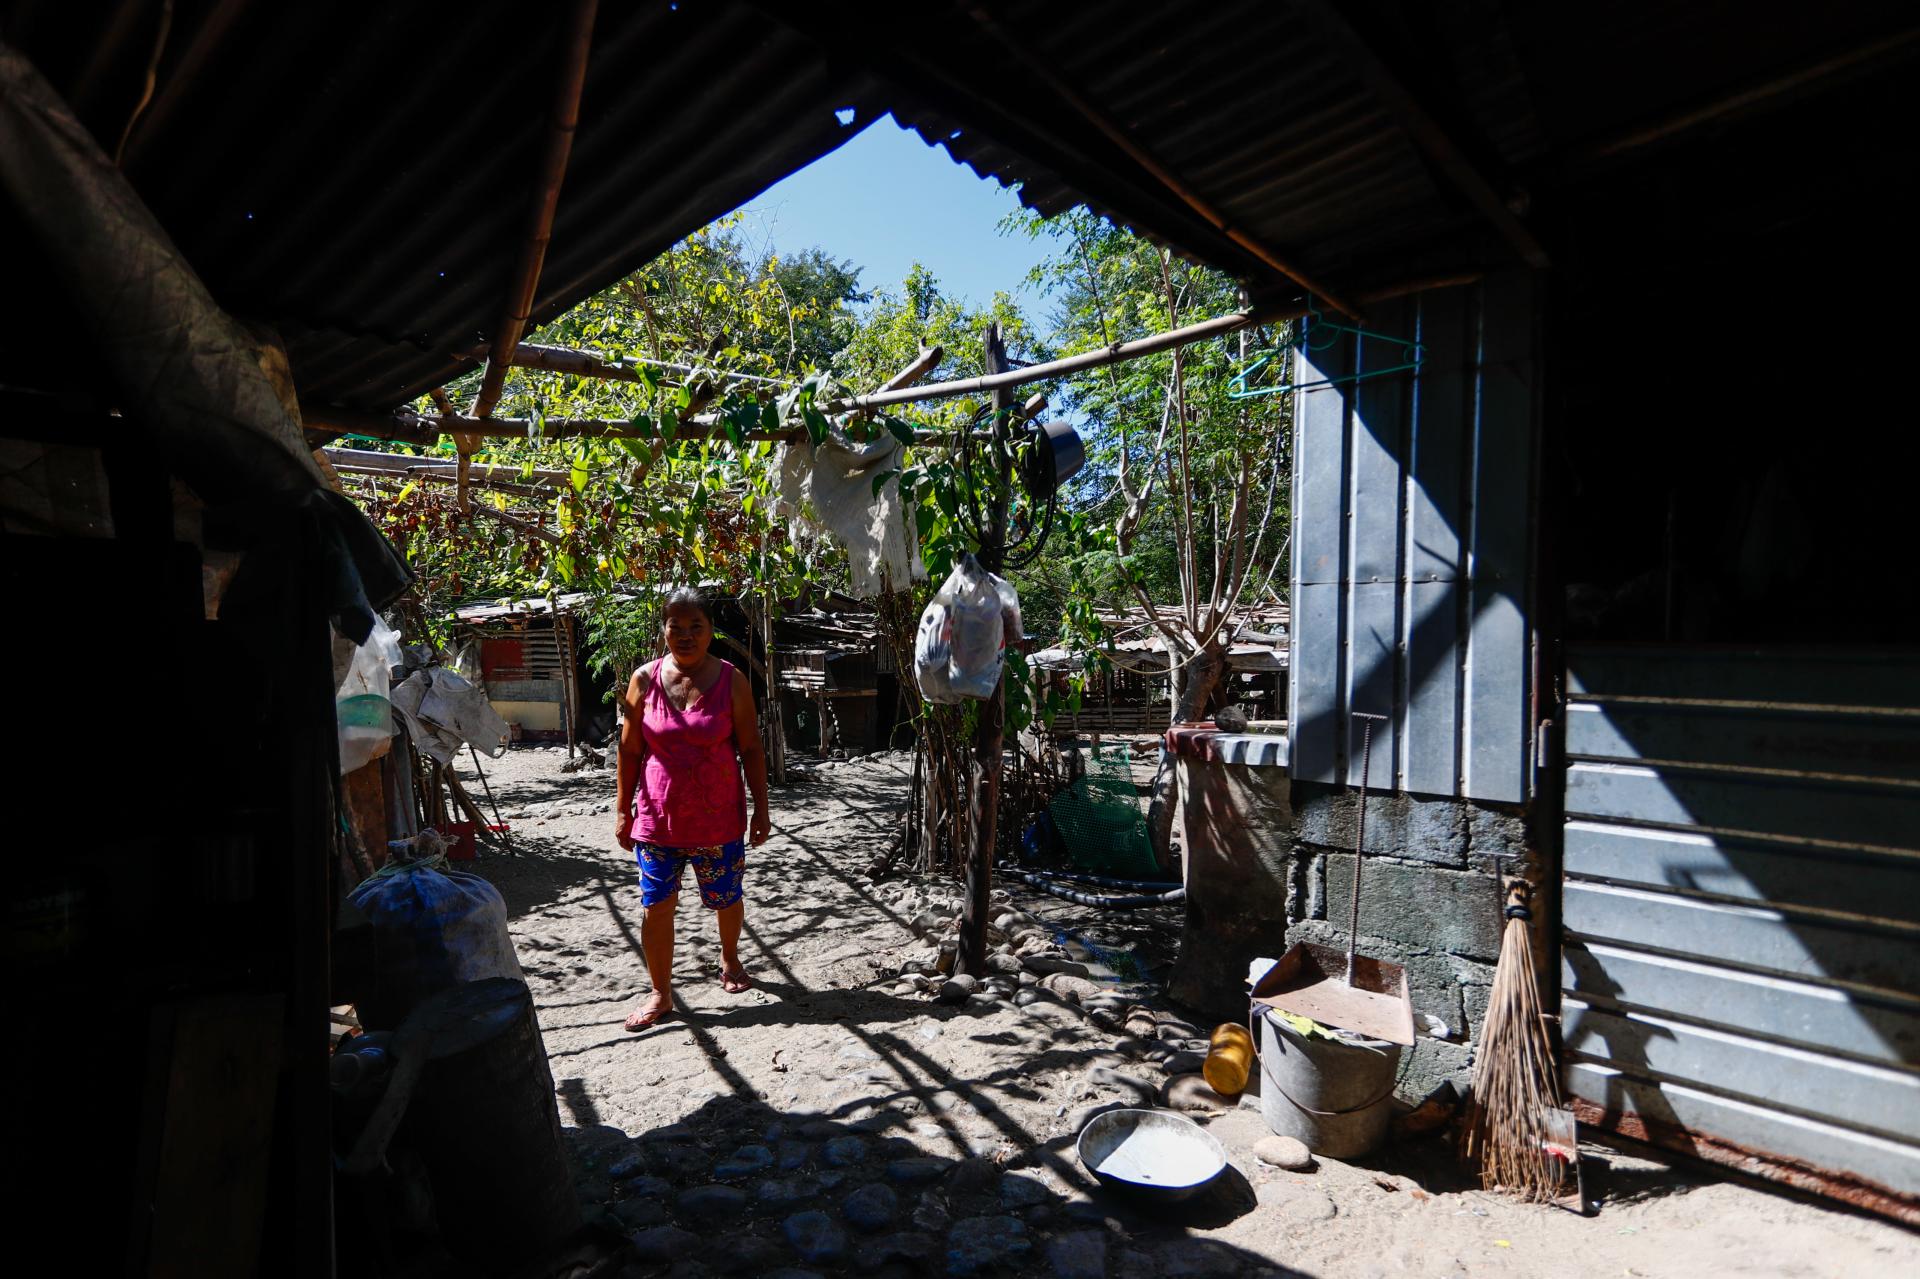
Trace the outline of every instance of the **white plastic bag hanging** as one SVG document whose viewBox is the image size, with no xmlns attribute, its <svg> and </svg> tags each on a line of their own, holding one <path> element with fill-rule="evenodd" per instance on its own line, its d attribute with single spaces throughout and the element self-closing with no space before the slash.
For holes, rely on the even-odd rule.
<svg viewBox="0 0 1920 1279">
<path fill-rule="evenodd" d="M 955 702 L 965 698 L 986 699 L 994 696 L 999 686 L 1006 644 L 1018 641 L 1021 623 L 1017 593 L 1010 584 L 983 569 L 972 555 L 963 556 L 923 614 L 916 644 L 916 670 L 925 699 L 935 702 Z"/>
<path fill-rule="evenodd" d="M 390 669 L 401 661 L 399 636 L 377 616 L 367 642 L 355 648 L 345 676 L 336 692 L 336 720 L 341 773 L 351 773 L 388 752 L 394 730 L 390 694 Z"/>
<path fill-rule="evenodd" d="M 923 612 L 916 637 L 915 650 L 915 672 L 922 698 L 931 704 L 951 704 L 961 699 L 951 691 L 948 677 L 952 640 L 952 620 L 951 601 L 944 584 Z"/>
</svg>

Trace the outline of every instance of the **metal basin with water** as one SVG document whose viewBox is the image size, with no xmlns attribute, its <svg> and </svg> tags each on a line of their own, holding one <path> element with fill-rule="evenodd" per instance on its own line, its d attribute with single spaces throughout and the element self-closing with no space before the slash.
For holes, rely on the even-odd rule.
<svg viewBox="0 0 1920 1279">
<path fill-rule="evenodd" d="M 1089 1122 L 1079 1136 L 1077 1150 L 1082 1163 L 1105 1186 L 1171 1200 L 1185 1199 L 1202 1189 L 1223 1171 L 1228 1160 L 1221 1142 L 1194 1122 L 1173 1112 L 1143 1109 L 1123 1109 L 1102 1113 Z"/>
</svg>

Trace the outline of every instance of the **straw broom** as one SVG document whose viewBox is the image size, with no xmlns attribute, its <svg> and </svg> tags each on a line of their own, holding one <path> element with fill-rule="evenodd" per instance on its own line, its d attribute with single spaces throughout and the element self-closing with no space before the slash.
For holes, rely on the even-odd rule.
<svg viewBox="0 0 1920 1279">
<path fill-rule="evenodd" d="M 1505 909 L 1506 925 L 1476 1061 L 1474 1083 L 1462 1143 L 1463 1156 L 1479 1164 L 1483 1188 L 1506 1192 L 1530 1203 L 1551 1200 L 1561 1194 L 1564 1162 L 1549 1150 L 1548 1112 L 1562 1106 L 1528 933 L 1530 886 L 1517 880 L 1509 887 Z"/>
</svg>

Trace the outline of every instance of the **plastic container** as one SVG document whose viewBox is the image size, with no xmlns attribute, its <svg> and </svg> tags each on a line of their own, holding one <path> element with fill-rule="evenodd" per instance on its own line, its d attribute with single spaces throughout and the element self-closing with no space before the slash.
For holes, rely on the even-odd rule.
<svg viewBox="0 0 1920 1279">
<path fill-rule="evenodd" d="M 1314 1154 L 1349 1160 L 1379 1147 L 1387 1132 L 1401 1045 L 1374 1039 L 1337 1039 L 1303 1035 L 1271 1015 L 1261 1015 L 1261 1110 L 1268 1127 L 1276 1134 L 1298 1138 Z"/>
<path fill-rule="evenodd" d="M 472 861 L 477 859 L 477 828 L 473 822 L 447 823 L 439 829 L 443 837 L 450 841 L 444 850 L 444 855 L 451 861 Z"/>
<path fill-rule="evenodd" d="M 1209 1053 L 1203 1064 L 1202 1072 L 1209 1086 L 1217 1093 L 1232 1096 L 1244 1091 L 1255 1060 L 1253 1039 L 1247 1027 L 1236 1022 L 1220 1024 L 1212 1033 Z"/>
</svg>

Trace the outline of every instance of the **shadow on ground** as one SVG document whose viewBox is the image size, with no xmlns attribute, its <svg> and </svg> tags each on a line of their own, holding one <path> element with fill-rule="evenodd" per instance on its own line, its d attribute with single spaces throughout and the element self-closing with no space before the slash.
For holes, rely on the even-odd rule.
<svg viewBox="0 0 1920 1279">
<path fill-rule="evenodd" d="M 1253 1206 L 1252 1189 L 1232 1170 L 1204 1195 L 1172 1207 L 1140 1204 L 1080 1185 L 1061 1190 L 1029 1171 L 982 1156 L 955 1158 L 929 1155 L 904 1137 L 888 1134 L 885 1114 L 854 1123 L 803 1110 L 782 1111 L 758 1100 L 722 1095 L 683 1120 L 632 1137 L 585 1114 L 563 1114 L 578 1190 L 592 1220 L 630 1235 L 641 1262 L 636 1275 L 667 1269 L 676 1276 L 774 1274 L 788 1267 L 883 1276 L 1025 1274 L 1087 1279 L 1096 1276 L 1295 1276 L 1257 1254 L 1190 1233 L 1224 1224 Z M 564 1112 L 571 1093 L 562 1078 L 559 1089 Z"/>
</svg>

